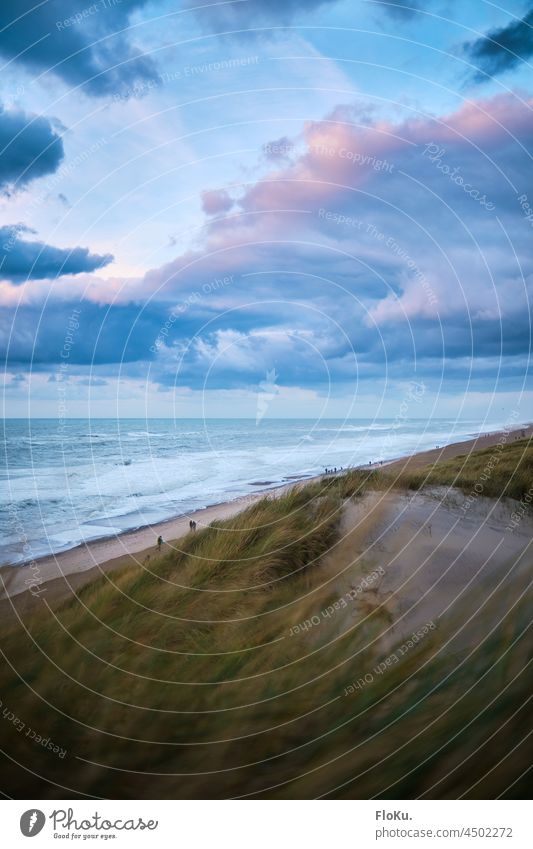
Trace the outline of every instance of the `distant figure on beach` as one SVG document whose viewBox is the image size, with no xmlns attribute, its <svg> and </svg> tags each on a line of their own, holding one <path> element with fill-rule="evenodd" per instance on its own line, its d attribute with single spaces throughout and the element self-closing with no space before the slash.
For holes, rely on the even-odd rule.
<svg viewBox="0 0 533 849">
<path fill-rule="evenodd" d="M 195 531 L 196 529 L 196 522 L 192 520 L 191 519 L 189 523 L 190 531 Z"/>
<path fill-rule="evenodd" d="M 157 540 L 157 547 L 159 552 L 161 551 L 161 547 L 163 543 L 163 539 L 161 535 L 160 535 Z"/>
</svg>

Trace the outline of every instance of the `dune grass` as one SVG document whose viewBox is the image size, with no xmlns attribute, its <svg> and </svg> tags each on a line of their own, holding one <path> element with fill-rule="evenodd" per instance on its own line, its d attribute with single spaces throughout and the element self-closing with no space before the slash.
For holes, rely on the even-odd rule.
<svg viewBox="0 0 533 849">
<path fill-rule="evenodd" d="M 527 597 L 516 579 L 475 613 L 482 600 L 472 595 L 453 619 L 443 619 L 404 653 L 386 643 L 390 620 L 385 604 L 370 608 L 360 598 L 326 618 L 321 612 L 339 598 L 320 565 L 324 554 L 335 549 L 343 500 L 383 486 L 452 483 L 452 470 L 448 462 L 439 477 L 434 467 L 401 481 L 382 472 L 354 472 L 299 487 L 278 498 L 265 498 L 235 517 L 183 538 L 178 549 L 151 561 L 150 568 L 129 567 L 95 581 L 58 609 L 41 608 L 2 636 L 3 661 L 0 678 L 2 748 L 5 752 L 3 790 L 18 798 L 90 796 L 117 798 L 226 798 L 252 795 L 262 798 L 310 798 L 326 795 L 337 798 L 488 797 L 525 795 L 528 752 L 524 737 L 531 727 Z M 454 484 L 468 488 L 485 459 L 456 460 Z M 458 627 L 477 633 L 471 653 L 454 648 Z M 25 734 L 29 727 L 67 752 L 60 758 Z M 516 443 L 505 448 L 516 461 L 526 486 L 530 468 Z M 491 486 L 504 482 L 511 456 L 501 460 Z M 17 731 L 11 712 L 25 725 Z"/>
<path fill-rule="evenodd" d="M 385 490 L 392 488 L 417 490 L 426 487 L 444 486 L 457 488 L 465 493 L 473 493 L 493 498 L 508 497 L 519 501 L 529 493 L 533 495 L 533 443 L 525 438 L 507 443 L 503 442 L 490 447 L 418 467 L 412 467 L 409 461 L 392 470 L 385 466 L 381 468 L 353 470 L 329 480 L 329 491 L 338 493 L 342 498 L 360 494 L 370 489 Z"/>
<path fill-rule="evenodd" d="M 439 485 L 454 486 L 466 492 L 478 492 L 487 497 L 507 497 L 519 500 L 523 498 L 533 486 L 533 445 L 530 440 L 524 439 L 497 445 L 417 469 L 409 470 L 400 475 L 395 485 L 413 489 L 418 489 L 430 485 Z"/>
</svg>

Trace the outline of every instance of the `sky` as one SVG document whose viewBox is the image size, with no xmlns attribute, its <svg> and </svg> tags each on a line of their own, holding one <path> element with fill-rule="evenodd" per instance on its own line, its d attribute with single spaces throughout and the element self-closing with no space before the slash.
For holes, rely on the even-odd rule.
<svg viewBox="0 0 533 849">
<path fill-rule="evenodd" d="M 482 422 L 533 421 L 530 365 L 533 276 L 533 3 L 444 0 L 244 0 L 210 3 L 193 0 L 3 0 L 0 10 L 0 336 L 3 375 L 4 416 L 255 417 L 258 394 L 269 396 L 268 417 L 451 417 Z"/>
</svg>

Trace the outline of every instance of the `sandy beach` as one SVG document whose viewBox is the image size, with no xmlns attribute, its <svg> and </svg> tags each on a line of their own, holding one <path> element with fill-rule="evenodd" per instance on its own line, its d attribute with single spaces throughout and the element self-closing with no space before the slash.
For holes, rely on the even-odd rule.
<svg viewBox="0 0 533 849">
<path fill-rule="evenodd" d="M 5 616 L 15 600 L 17 610 L 27 610 L 43 599 L 50 605 L 63 600 L 100 575 L 134 564 L 142 567 L 158 556 L 157 539 L 161 534 L 164 541 L 162 550 L 179 547 L 179 540 L 189 533 L 189 520 L 194 519 L 199 530 L 214 521 L 230 518 L 264 496 L 278 497 L 292 487 L 309 482 L 313 478 L 292 482 L 270 490 L 261 490 L 231 501 L 214 505 L 193 513 L 111 537 L 92 541 L 54 555 L 41 558 L 25 565 L 7 566 L 0 567 L 1 586 L 0 591 L 0 605 Z M 399 473 L 404 470 L 463 455 L 495 445 L 500 441 L 507 444 L 517 439 L 533 437 L 533 425 L 524 425 L 508 431 L 499 431 L 397 459 L 387 464 L 388 468 Z"/>
</svg>

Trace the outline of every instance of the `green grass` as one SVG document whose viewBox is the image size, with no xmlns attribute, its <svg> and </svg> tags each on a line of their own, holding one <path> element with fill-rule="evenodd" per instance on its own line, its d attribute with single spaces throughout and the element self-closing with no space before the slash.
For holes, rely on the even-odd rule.
<svg viewBox="0 0 533 849">
<path fill-rule="evenodd" d="M 396 484 L 407 488 L 416 489 L 430 485 L 439 485 L 454 486 L 468 493 L 477 491 L 475 487 L 482 487 L 480 492 L 483 496 L 498 498 L 503 496 L 521 500 L 533 486 L 533 446 L 529 440 L 519 440 L 506 444 L 498 445 L 418 469 L 406 472 L 400 476 Z"/>
<path fill-rule="evenodd" d="M 292 637 L 290 628 L 320 613 L 338 597 L 321 565 L 322 556 L 335 545 L 343 500 L 383 486 L 452 484 L 468 490 L 490 451 L 395 478 L 385 472 L 355 472 L 309 484 L 279 498 L 265 498 L 236 517 L 184 538 L 181 548 L 151 561 L 150 571 L 133 566 L 100 578 L 57 609 L 41 609 L 4 633 L 1 644 L 4 661 L 0 672 L 0 732 L 5 753 L 3 791 L 17 798 L 61 798 L 85 794 L 113 798 L 225 798 L 258 793 L 259 798 L 310 798 L 326 794 L 339 798 L 471 797 L 491 798 L 504 792 L 516 797 L 527 793 L 522 774 L 529 764 L 523 737 L 530 729 L 527 628 L 529 621 L 528 603 L 516 581 L 510 581 L 499 596 L 488 601 L 470 627 L 473 635 L 480 620 L 488 637 L 469 655 L 441 647 L 482 601 L 474 592 L 454 620 L 445 620 L 383 675 L 371 673 L 393 651 L 383 636 L 389 626 L 389 610 L 353 605 L 340 625 L 341 612 Z M 531 449 L 518 443 L 505 447 L 486 494 L 521 493 L 531 479 Z M 40 735 L 68 751 L 63 760 L 30 739 L 1 713 L 9 710 Z M 373 681 L 347 696 L 345 687 L 370 673 Z"/>
<path fill-rule="evenodd" d="M 419 467 L 413 467 L 408 463 L 397 471 L 390 471 L 387 466 L 369 470 L 353 470 L 329 481 L 330 491 L 336 491 L 346 498 L 369 489 L 385 490 L 392 488 L 417 490 L 426 487 L 442 486 L 459 488 L 466 494 L 473 492 L 486 497 L 497 498 L 506 497 L 521 501 L 533 487 L 533 445 L 530 440 L 523 439 L 473 452 Z"/>
</svg>

